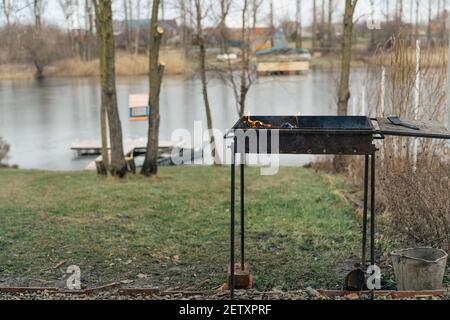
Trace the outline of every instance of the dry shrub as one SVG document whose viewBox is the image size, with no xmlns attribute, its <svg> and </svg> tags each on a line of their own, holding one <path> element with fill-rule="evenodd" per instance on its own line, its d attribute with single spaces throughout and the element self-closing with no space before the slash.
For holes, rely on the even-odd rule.
<svg viewBox="0 0 450 320">
<path fill-rule="evenodd" d="M 10 147 L 3 138 L 0 137 L 0 164 L 6 157 L 10 149 Z"/>
<path fill-rule="evenodd" d="M 378 145 L 377 184 L 380 199 L 387 210 L 387 215 L 395 232 L 410 245 L 430 245 L 450 250 L 450 159 L 449 144 L 445 141 L 439 140 L 387 137 L 384 141 Z M 378 52 L 377 57 L 377 66 L 369 69 L 366 85 L 370 94 L 367 105 L 372 107 L 371 116 L 395 114 L 406 120 L 413 119 L 445 123 L 447 97 L 446 88 L 446 50 L 423 51 L 421 56 L 420 87 L 416 92 L 416 57 L 400 38 L 395 38 L 390 53 Z M 359 183 L 362 178 L 358 172 L 362 172 L 362 161 L 352 159 L 349 163 L 349 176 Z M 384 99 L 384 110 L 382 110 L 381 71 L 384 66 L 386 71 Z M 419 95 L 419 111 L 415 111 L 415 97 Z"/>
</svg>

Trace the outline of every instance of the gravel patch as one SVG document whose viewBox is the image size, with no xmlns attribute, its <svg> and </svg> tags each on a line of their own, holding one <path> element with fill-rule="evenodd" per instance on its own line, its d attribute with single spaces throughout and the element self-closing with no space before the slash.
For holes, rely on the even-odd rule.
<svg viewBox="0 0 450 320">
<path fill-rule="evenodd" d="M 0 300 L 229 300 L 229 292 L 191 293 L 170 293 L 150 294 L 122 295 L 119 290 L 112 290 L 110 291 L 104 291 L 90 294 L 58 293 L 45 291 L 39 292 L 13 293 L 0 293 Z M 314 290 L 304 290 L 288 292 L 279 291 L 265 292 L 261 292 L 253 290 L 243 291 L 236 291 L 236 300 L 372 300 L 372 295 L 361 295 L 353 294 L 342 297 L 328 297 L 319 294 Z M 450 296 L 448 291 L 444 297 L 433 297 L 429 296 L 400 299 L 403 300 L 450 300 Z M 392 300 L 392 297 L 386 296 L 375 296 L 373 300 Z"/>
</svg>

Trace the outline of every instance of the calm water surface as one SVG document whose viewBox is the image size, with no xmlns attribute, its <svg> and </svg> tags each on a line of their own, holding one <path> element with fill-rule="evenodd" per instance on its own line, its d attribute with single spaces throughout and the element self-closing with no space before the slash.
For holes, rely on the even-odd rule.
<svg viewBox="0 0 450 320">
<path fill-rule="evenodd" d="M 85 78 L 79 79 L 66 78 L 62 79 L 48 79 L 42 82 L 30 81 L 0 81 L 0 135 L 12 145 L 8 163 L 18 164 L 21 168 L 32 168 L 56 170 L 77 170 L 85 168 L 92 158 L 78 158 L 70 149 L 71 144 L 78 140 L 99 140 L 99 108 L 100 100 L 98 79 L 92 78 Z M 261 78 L 254 85 L 249 93 L 247 109 L 253 115 L 286 115 L 298 113 L 305 115 L 335 115 L 334 96 L 336 84 L 336 73 L 322 71 L 312 71 L 308 76 Z M 185 128 L 193 133 L 194 121 L 203 121 L 206 128 L 200 81 L 197 79 L 165 78 L 161 94 L 161 139 L 169 140 L 174 129 Z M 128 122 L 128 94 L 147 93 L 148 81 L 146 77 L 122 78 L 117 79 L 118 100 L 125 140 L 145 137 L 147 128 L 146 122 Z M 209 86 L 214 125 L 218 129 L 224 131 L 232 126 L 238 118 L 231 89 L 219 80 L 210 80 Z M 311 159 L 307 157 L 287 160 L 289 164 L 303 164 Z M 354 85 L 359 83 L 353 79 Z"/>
</svg>

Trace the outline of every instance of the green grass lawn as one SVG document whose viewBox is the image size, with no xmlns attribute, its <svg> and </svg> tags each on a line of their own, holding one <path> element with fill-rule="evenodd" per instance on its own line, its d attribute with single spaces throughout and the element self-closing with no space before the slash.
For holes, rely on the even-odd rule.
<svg viewBox="0 0 450 320">
<path fill-rule="evenodd" d="M 161 169 L 159 179 L 148 179 L 138 176 L 129 177 L 123 181 L 99 178 L 93 172 L 54 172 L 0 169 L 0 282 L 13 283 L 19 279 L 41 279 L 62 284 L 67 266 L 80 265 L 83 283 L 88 286 L 101 285 L 116 281 L 133 280 L 136 286 L 149 286 L 162 288 L 213 289 L 225 282 L 229 251 L 229 169 L 224 167 L 168 167 Z M 282 168 L 277 176 L 260 176 L 258 168 L 249 168 L 246 175 L 247 233 L 247 259 L 253 270 L 256 288 L 262 290 L 273 288 L 298 289 L 308 286 L 331 289 L 341 286 L 346 268 L 351 266 L 350 257 L 359 252 L 359 225 L 353 209 L 340 194 L 345 187 L 342 179 L 302 168 Z"/>
</svg>

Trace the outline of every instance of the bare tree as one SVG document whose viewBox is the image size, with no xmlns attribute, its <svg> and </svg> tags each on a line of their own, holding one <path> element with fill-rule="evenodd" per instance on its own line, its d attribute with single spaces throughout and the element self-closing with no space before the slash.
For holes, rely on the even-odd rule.
<svg viewBox="0 0 450 320">
<path fill-rule="evenodd" d="M 42 0 L 33 0 L 33 9 L 35 21 L 35 27 L 37 31 L 40 31 L 41 27 L 41 23 L 42 5 Z"/>
<path fill-rule="evenodd" d="M 184 50 L 185 56 L 188 56 L 190 46 L 190 42 L 188 41 L 189 35 L 188 15 L 188 11 L 189 11 L 186 5 L 186 0 L 179 0 L 180 4 L 179 3 L 180 10 L 181 24 L 180 28 L 182 29 L 182 43 Z"/>
<path fill-rule="evenodd" d="M 41 79 L 44 77 L 44 73 L 45 61 L 48 61 L 47 57 L 45 57 L 45 54 L 40 54 L 45 50 L 41 40 L 40 39 L 42 35 L 41 31 L 42 27 L 41 21 L 42 7 L 42 0 L 33 0 L 33 10 L 35 22 L 34 29 L 34 36 L 30 43 L 27 44 L 32 60 L 36 70 L 35 79 Z"/>
<path fill-rule="evenodd" d="M 220 73 L 221 77 L 232 88 L 235 99 L 237 113 L 241 118 L 245 113 L 247 96 L 254 82 L 255 73 L 250 64 L 251 49 L 250 42 L 250 35 L 252 28 L 249 24 L 250 19 L 248 19 L 250 11 L 249 0 L 243 0 L 241 10 L 240 12 L 242 21 L 240 33 L 240 54 L 239 69 L 237 72 L 229 59 L 228 62 L 228 67 L 226 72 Z M 228 52 L 228 47 L 226 51 Z"/>
<path fill-rule="evenodd" d="M 66 21 L 68 36 L 71 44 L 72 54 L 74 54 L 78 52 L 77 47 L 75 43 L 75 40 L 73 36 L 73 30 L 74 28 L 73 23 L 73 19 L 74 11 L 73 13 L 74 5 L 74 0 L 59 0 L 59 4 L 64 14 L 64 16 Z"/>
<path fill-rule="evenodd" d="M 389 22 L 390 20 L 390 2 L 393 0 L 385 0 L 385 8 L 386 12 L 385 13 L 386 21 Z"/>
<path fill-rule="evenodd" d="M 139 53 L 139 49 L 140 31 L 140 27 L 139 22 L 141 11 L 141 2 L 140 0 L 136 0 L 136 10 L 137 24 L 135 32 L 135 55 L 138 55 Z"/>
<path fill-rule="evenodd" d="M 372 51 L 375 47 L 375 28 L 371 28 L 370 33 L 370 48 Z M 371 14 L 370 12 L 371 17 L 370 18 L 372 21 L 373 22 L 375 18 L 375 0 L 370 0 L 370 6 Z"/>
<path fill-rule="evenodd" d="M 420 4 L 420 0 L 416 0 L 415 3 L 415 32 L 414 30 L 415 37 L 416 42 L 419 38 L 419 16 Z"/>
<path fill-rule="evenodd" d="M 263 3 L 263 0 L 253 0 L 252 3 L 252 29 L 255 30 L 258 22 L 258 14 L 261 7 Z"/>
<path fill-rule="evenodd" d="M 273 37 L 275 29 L 274 18 L 275 12 L 274 14 L 274 9 L 273 0 L 271 0 L 270 5 L 270 12 L 269 16 L 270 22 L 270 26 L 271 44 L 272 48 L 274 45 L 274 41 Z"/>
<path fill-rule="evenodd" d="M 440 17 L 440 38 L 442 45 L 445 45 L 446 41 L 446 34 L 447 24 L 448 14 L 446 8 L 446 0 L 442 0 L 441 6 Z"/>
<path fill-rule="evenodd" d="M 10 44 L 11 38 L 11 20 L 14 9 L 14 6 L 12 0 L 2 0 L 1 5 L 1 9 L 6 21 L 6 31 L 5 44 L 7 48 L 8 54 L 11 55 L 12 53 L 12 49 Z"/>
<path fill-rule="evenodd" d="M 88 0 L 85 0 L 85 59 L 87 60 L 91 60 L 92 54 L 92 50 L 93 26 L 93 12 L 92 1 Z"/>
<path fill-rule="evenodd" d="M 194 0 L 196 23 L 196 27 L 197 39 L 199 47 L 200 72 L 202 87 L 202 92 L 209 134 L 209 140 L 211 148 L 212 156 L 216 164 L 220 164 L 220 160 L 219 155 L 216 149 L 216 145 L 214 136 L 212 130 L 213 129 L 212 116 L 210 105 L 208 90 L 206 60 L 206 46 L 204 37 L 203 32 L 203 21 L 208 15 L 211 9 L 211 5 L 205 5 L 205 2 L 201 0 Z"/>
<path fill-rule="evenodd" d="M 124 21 L 125 39 L 126 43 L 126 47 L 127 51 L 129 51 L 131 46 L 130 25 L 129 9 L 129 5 L 128 0 L 123 0 Z"/>
<path fill-rule="evenodd" d="M 112 8 L 112 0 L 93 0 L 95 8 L 96 16 L 96 24 L 98 36 L 100 52 L 100 56 L 101 90 L 102 88 L 101 100 L 102 108 L 108 119 L 109 134 L 110 140 L 111 157 L 109 167 L 109 171 L 113 176 L 124 177 L 127 172 L 127 166 L 124 156 L 122 131 L 117 102 L 115 71 L 115 44 L 113 31 Z M 107 164 L 104 158 L 105 166 Z"/>
<path fill-rule="evenodd" d="M 343 32 L 342 55 L 341 62 L 340 83 L 338 93 L 338 115 L 346 115 L 348 107 L 348 101 L 350 97 L 349 84 L 350 73 L 351 53 L 353 30 L 354 25 L 353 20 L 354 13 L 358 0 L 346 0 L 345 5 L 345 9 L 343 23 Z"/>
<path fill-rule="evenodd" d="M 296 48 L 298 49 L 302 48 L 303 44 L 302 40 L 302 2 L 301 0 L 297 0 L 296 3 Z"/>
<path fill-rule="evenodd" d="M 428 46 L 430 47 L 432 44 L 432 36 L 431 32 L 432 24 L 432 0 L 429 0 L 428 3 L 428 17 L 427 34 L 427 38 Z"/>
<path fill-rule="evenodd" d="M 163 28 L 158 25 L 158 15 L 160 7 L 160 0 L 153 0 L 152 8 L 151 21 L 149 32 L 149 101 L 149 105 L 151 112 L 149 119 L 147 149 L 144 162 L 141 173 L 148 177 L 156 175 L 158 170 L 157 164 L 159 144 L 160 106 L 160 93 L 165 67 L 163 63 L 160 63 L 159 59 L 161 43 L 164 32 Z"/>
<path fill-rule="evenodd" d="M 322 49 L 324 48 L 325 44 L 325 5 L 325 0 L 322 0 L 321 3 L 321 10 L 320 29 L 320 45 Z"/>
<path fill-rule="evenodd" d="M 333 30 L 332 20 L 333 18 L 333 0 L 328 0 L 328 12 L 327 31 L 327 46 L 329 51 L 331 47 L 332 46 Z"/>
<path fill-rule="evenodd" d="M 312 49 L 315 50 L 317 43 L 316 45 L 317 29 L 317 0 L 313 0 L 313 13 L 312 32 Z"/>
<path fill-rule="evenodd" d="M 398 11 L 398 21 L 400 24 L 403 20 L 404 11 L 403 0 L 396 0 L 399 2 L 397 2 L 399 6 Z"/>
<path fill-rule="evenodd" d="M 227 30 L 226 21 L 231 7 L 232 1 L 233 0 L 220 0 L 220 19 L 219 24 L 221 40 L 221 47 L 222 53 L 225 53 L 226 49 L 226 28 Z"/>
<path fill-rule="evenodd" d="M 5 17 L 7 29 L 8 27 L 8 30 L 11 24 L 11 18 L 14 9 L 12 0 L 2 0 L 1 5 L 2 3 L 2 12 Z"/>
</svg>

